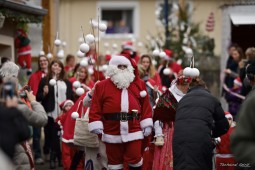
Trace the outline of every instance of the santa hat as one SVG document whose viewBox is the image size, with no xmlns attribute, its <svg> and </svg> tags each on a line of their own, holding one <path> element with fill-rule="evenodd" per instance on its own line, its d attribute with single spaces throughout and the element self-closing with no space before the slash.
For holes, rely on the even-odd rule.
<svg viewBox="0 0 255 170">
<path fill-rule="evenodd" d="M 191 77 L 187 77 L 183 75 L 182 75 L 178 77 L 176 81 L 177 84 L 184 85 L 191 83 L 192 79 Z"/>
<path fill-rule="evenodd" d="M 230 112 L 225 111 L 224 114 L 225 112 L 225 117 L 228 119 L 229 118 L 233 119 L 233 117 L 230 113 Z"/>
<path fill-rule="evenodd" d="M 74 105 L 73 101 L 69 100 L 66 100 L 62 102 L 59 106 L 62 111 L 68 103 L 69 103 L 73 105 Z"/>
<path fill-rule="evenodd" d="M 122 46 L 123 49 L 129 50 L 133 50 L 133 42 L 132 41 L 129 41 L 125 42 Z"/>
<path fill-rule="evenodd" d="M 110 54 L 106 54 L 105 57 L 106 61 L 110 61 L 111 57 L 111 55 Z"/>
<path fill-rule="evenodd" d="M 17 78 L 18 76 L 19 70 L 19 66 L 17 65 L 13 62 L 9 61 L 9 62 L 4 63 L 0 70 L 0 73 L 2 77 L 7 78 L 13 78 L 11 77 Z"/>
<path fill-rule="evenodd" d="M 173 58 L 173 54 L 171 50 L 165 49 L 164 51 L 166 55 L 165 56 L 165 60 L 171 61 Z"/>
<path fill-rule="evenodd" d="M 241 77 L 237 77 L 234 81 L 234 84 L 239 85 L 237 86 L 242 87 L 242 82 L 240 78 Z"/>
<path fill-rule="evenodd" d="M 131 66 L 131 62 L 130 61 L 126 56 L 122 55 L 116 55 L 112 57 L 109 62 L 109 65 L 116 65 L 116 66 L 120 65 L 124 65 Z"/>
</svg>

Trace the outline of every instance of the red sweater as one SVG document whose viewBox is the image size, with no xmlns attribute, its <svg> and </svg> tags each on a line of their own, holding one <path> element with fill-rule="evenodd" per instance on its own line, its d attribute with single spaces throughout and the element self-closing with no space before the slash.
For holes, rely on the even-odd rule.
<svg viewBox="0 0 255 170">
<path fill-rule="evenodd" d="M 32 89 L 34 95 L 36 96 L 38 90 L 39 84 L 42 78 L 46 76 L 44 75 L 46 75 L 44 71 L 39 70 L 35 72 L 30 76 L 29 82 L 28 80 L 28 84 L 31 88 L 31 91 Z"/>
</svg>

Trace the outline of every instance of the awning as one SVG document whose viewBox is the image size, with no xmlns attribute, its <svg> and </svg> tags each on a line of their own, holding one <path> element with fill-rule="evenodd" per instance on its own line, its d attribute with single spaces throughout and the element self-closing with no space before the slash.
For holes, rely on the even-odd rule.
<svg viewBox="0 0 255 170">
<path fill-rule="evenodd" d="M 241 12 L 243 13 L 230 13 L 230 17 L 234 25 L 255 25 L 255 13 L 245 13 Z"/>
</svg>

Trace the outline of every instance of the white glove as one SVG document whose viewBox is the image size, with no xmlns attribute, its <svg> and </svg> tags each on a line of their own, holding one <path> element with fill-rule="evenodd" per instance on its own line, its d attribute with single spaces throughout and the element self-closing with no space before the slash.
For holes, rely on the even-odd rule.
<svg viewBox="0 0 255 170">
<path fill-rule="evenodd" d="M 143 133 L 145 137 L 149 136 L 151 134 L 152 130 L 152 128 L 151 127 L 147 127 L 143 129 Z"/>
<path fill-rule="evenodd" d="M 98 134 L 98 135 L 103 133 L 103 130 L 101 129 L 95 129 L 91 131 L 91 133 Z"/>
<path fill-rule="evenodd" d="M 162 136 L 163 136 L 163 134 L 161 124 L 163 124 L 163 123 L 157 120 L 156 122 L 155 120 L 154 127 L 155 133 L 155 137 Z"/>
</svg>

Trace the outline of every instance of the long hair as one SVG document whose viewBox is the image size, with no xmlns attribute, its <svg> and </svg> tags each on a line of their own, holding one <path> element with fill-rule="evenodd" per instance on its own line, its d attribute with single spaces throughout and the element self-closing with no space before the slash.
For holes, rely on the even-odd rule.
<svg viewBox="0 0 255 170">
<path fill-rule="evenodd" d="M 45 58 L 47 60 L 48 64 L 48 67 L 50 62 L 49 59 L 44 55 L 42 55 L 38 57 L 38 63 L 37 61 L 38 66 L 38 70 L 37 71 L 41 70 L 40 63 L 40 58 Z"/>
<path fill-rule="evenodd" d="M 150 65 L 149 66 L 147 70 L 144 71 L 148 72 L 150 77 L 153 78 L 155 76 L 156 72 L 155 68 L 152 62 L 152 59 L 149 55 L 145 54 L 146 55 L 142 55 L 139 61 L 140 64 L 142 64 L 142 60 L 145 58 L 148 58 L 149 60 Z"/>
<path fill-rule="evenodd" d="M 54 59 L 54 61 L 53 59 L 49 65 L 48 69 L 48 73 L 46 77 L 46 84 L 48 84 L 50 79 L 54 78 L 53 77 L 53 73 L 51 67 L 52 69 L 52 65 L 56 63 L 59 64 L 59 65 L 61 68 L 62 69 L 59 75 L 58 80 L 66 80 L 66 77 L 63 63 L 59 60 L 58 59 Z"/>
<path fill-rule="evenodd" d="M 75 76 L 78 81 L 81 81 L 77 78 L 79 78 L 79 75 L 76 73 L 80 72 L 81 69 L 85 69 L 85 75 L 86 73 L 85 79 L 84 79 L 80 82 L 83 83 L 86 85 L 88 85 L 88 84 L 91 79 L 90 74 L 89 76 L 88 70 L 85 66 L 81 66 L 78 62 L 78 65 L 77 63 L 74 69 L 73 75 Z"/>
</svg>

